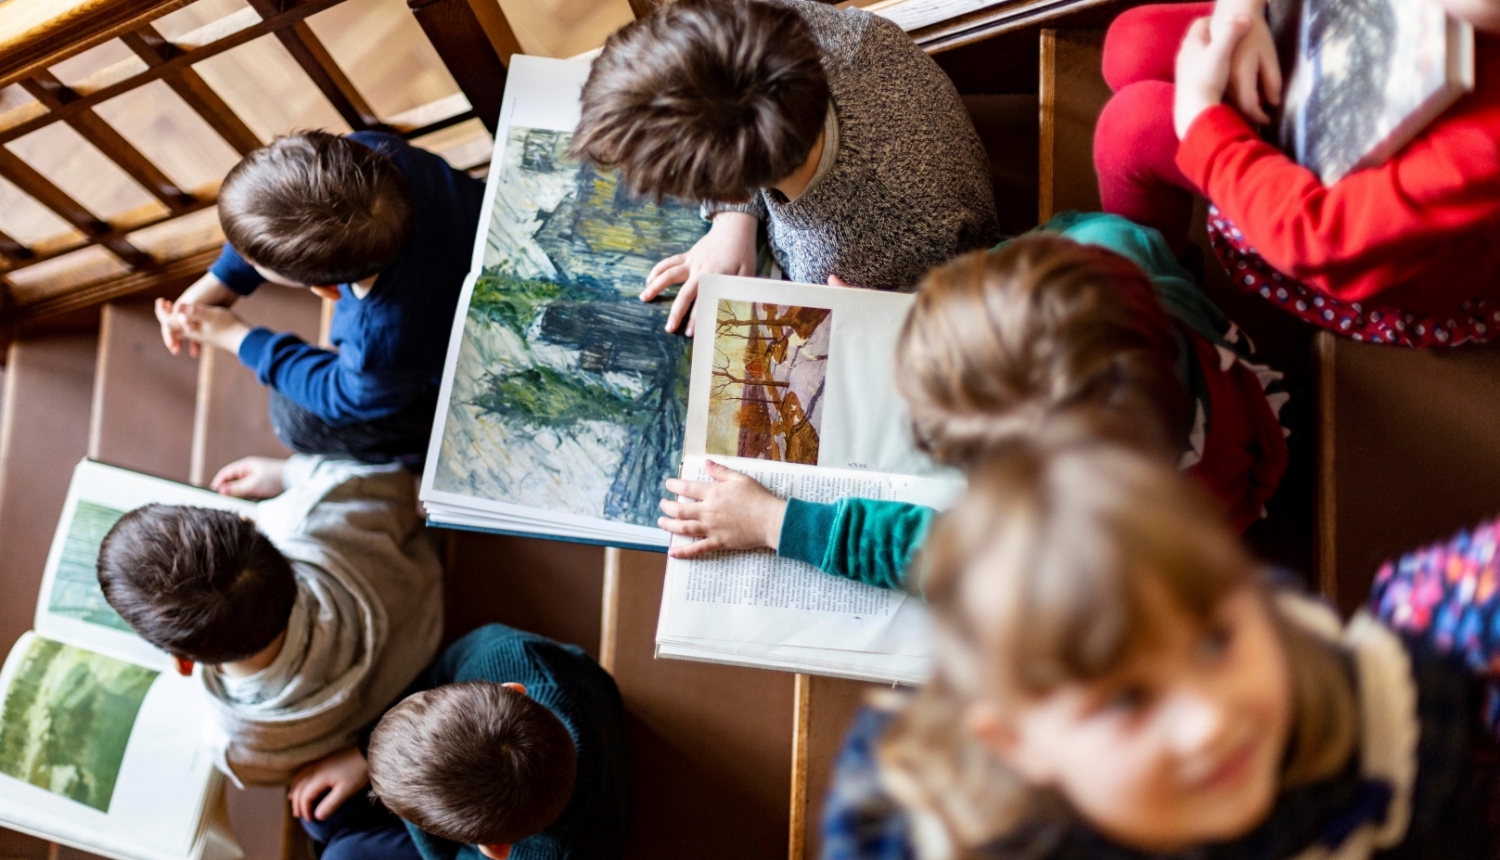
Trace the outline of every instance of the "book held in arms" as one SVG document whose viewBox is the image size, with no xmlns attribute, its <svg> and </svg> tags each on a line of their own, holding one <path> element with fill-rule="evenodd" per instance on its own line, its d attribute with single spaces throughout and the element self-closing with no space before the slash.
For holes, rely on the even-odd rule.
<svg viewBox="0 0 1500 860">
<path fill-rule="evenodd" d="M 709 459 L 752 476 L 779 496 L 826 503 L 853 496 L 945 507 L 963 490 L 958 474 L 939 467 L 914 447 L 907 413 L 895 385 L 893 355 L 897 336 L 912 302 L 912 295 L 709 275 L 702 280 L 694 314 L 697 341 L 692 363 L 682 475 L 689 480 L 708 481 L 704 463 Z M 840 578 L 767 550 L 714 553 L 695 560 L 669 559 L 656 639 L 657 655 L 884 682 L 919 683 L 930 673 L 931 645 L 924 604 L 918 597 Z"/>
<path fill-rule="evenodd" d="M 126 860 L 234 860 L 244 855 L 227 829 L 222 778 L 202 737 L 206 710 L 197 681 L 177 674 L 172 659 L 135 635 L 104 598 L 96 576 L 100 541 L 126 512 L 152 502 L 195 505 L 251 514 L 255 504 L 85 460 L 76 467 L 45 567 L 32 630 L 23 635 L 10 652 L 0 678 L 0 825 L 96 854 Z"/>
<path fill-rule="evenodd" d="M 1437 0 L 1271 0 L 1270 19 L 1286 81 L 1284 103 L 1278 125 L 1279 144 L 1285 152 L 1329 186 L 1353 171 L 1379 165 L 1395 154 L 1474 85 L 1474 35 L 1472 26 L 1449 15 Z"/>
<path fill-rule="evenodd" d="M 664 330 L 670 302 L 643 303 L 637 298 L 654 263 L 690 248 L 709 228 L 695 206 L 628 195 L 616 174 L 581 162 L 568 153 L 589 63 L 516 56 L 509 68 L 473 266 L 459 302 L 421 494 L 433 524 L 648 549 L 663 550 L 669 537 L 655 526 L 663 479 L 680 464 L 691 341 Z"/>
</svg>

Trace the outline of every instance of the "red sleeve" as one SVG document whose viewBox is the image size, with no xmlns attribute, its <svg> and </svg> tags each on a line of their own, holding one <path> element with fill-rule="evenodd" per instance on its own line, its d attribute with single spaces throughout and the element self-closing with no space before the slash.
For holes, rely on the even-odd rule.
<svg viewBox="0 0 1500 860">
<path fill-rule="evenodd" d="M 1229 106 L 1217 105 L 1198 116 L 1182 141 L 1176 159 L 1181 170 L 1243 233 L 1247 241 L 1275 268 L 1301 280 L 1315 280 L 1337 298 L 1361 300 L 1371 284 L 1393 285 L 1427 244 L 1463 231 L 1500 214 L 1500 104 L 1479 104 L 1472 96 L 1441 117 L 1429 130 L 1381 166 L 1352 173 L 1330 187 L 1258 137 L 1244 119 Z M 1341 292 L 1340 286 L 1357 282 L 1361 289 Z"/>
</svg>

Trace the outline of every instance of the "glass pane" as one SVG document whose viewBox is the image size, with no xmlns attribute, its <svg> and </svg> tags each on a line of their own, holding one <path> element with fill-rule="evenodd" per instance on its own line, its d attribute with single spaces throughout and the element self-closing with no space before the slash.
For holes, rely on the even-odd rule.
<svg viewBox="0 0 1500 860">
<path fill-rule="evenodd" d="M 378 116 L 383 119 L 422 106 L 458 92 L 457 84 L 417 23 L 404 0 L 347 0 L 308 19 L 309 25 Z"/>
<path fill-rule="evenodd" d="M 128 64 L 135 74 L 148 68 L 145 62 L 119 40 L 112 40 L 96 46 L 50 67 L 50 71 L 65 84 L 71 86 L 104 69 L 123 63 Z"/>
<path fill-rule="evenodd" d="M 215 248 L 222 244 L 223 239 L 216 208 L 210 208 L 128 234 L 126 238 L 133 245 L 146 251 L 159 260 L 166 261 L 181 258 L 209 248 Z"/>
<path fill-rule="evenodd" d="M 489 161 L 493 150 L 493 139 L 478 119 L 472 119 L 413 140 L 413 144 L 442 156 L 455 168 L 466 170 Z"/>
<path fill-rule="evenodd" d="M 203 78 L 263 141 L 294 130 L 323 129 L 336 133 L 347 133 L 351 130 L 274 35 L 269 34 L 193 66 Z"/>
<path fill-rule="evenodd" d="M 131 210 L 160 203 L 98 150 L 71 128 L 62 123 L 54 123 L 6 144 L 9 149 L 94 214 L 107 220 Z"/>
<path fill-rule="evenodd" d="M 154 81 L 98 106 L 96 112 L 145 155 L 183 190 L 212 189 L 238 160 L 238 154 L 185 102 L 164 82 Z"/>
<path fill-rule="evenodd" d="M 126 273 L 129 268 L 100 246 L 90 246 L 53 259 L 7 273 L 6 278 L 12 283 L 12 293 L 18 302 L 24 305 L 59 293 Z"/>
<path fill-rule="evenodd" d="M 69 224 L 4 178 L 0 178 L 0 230 L 29 247 L 47 239 L 77 232 Z"/>
<path fill-rule="evenodd" d="M 152 22 L 156 29 L 168 40 L 174 40 L 204 25 L 242 10 L 248 7 L 246 0 L 198 0 L 198 1 L 159 18 Z"/>
</svg>

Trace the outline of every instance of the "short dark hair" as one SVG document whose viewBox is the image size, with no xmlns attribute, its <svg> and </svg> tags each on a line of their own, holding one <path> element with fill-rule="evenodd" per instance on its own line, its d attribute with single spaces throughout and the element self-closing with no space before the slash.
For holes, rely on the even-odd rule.
<svg viewBox="0 0 1500 860">
<path fill-rule="evenodd" d="M 399 258 L 415 223 L 415 205 L 410 186 L 390 158 L 379 151 L 350 139 L 320 131 L 307 131 L 280 138 L 248 154 L 228 173 L 219 190 L 218 215 L 227 240 L 245 258 L 286 278 L 311 286 L 357 282 L 378 273 Z"/>
<path fill-rule="evenodd" d="M 245 659 L 266 649 L 287 627 L 298 589 L 291 564 L 253 523 L 227 511 L 176 505 L 150 504 L 127 513 L 112 527 L 101 544 L 97 566 L 99 581 L 107 601 L 144 640 L 170 654 L 210 665 Z"/>
<path fill-rule="evenodd" d="M 739 201 L 791 174 L 805 162 L 824 123 L 829 102 L 829 87 L 820 49 L 807 22 L 793 8 L 742 0 L 677 0 L 611 34 L 582 89 L 582 115 L 573 143 L 575 153 L 601 166 L 620 170 L 631 191 L 692 200 Z"/>
<path fill-rule="evenodd" d="M 577 768 L 577 754 L 571 735 L 559 718 L 532 698 L 497 683 L 474 681 L 445 685 L 407 698 L 383 716 L 369 740 L 368 765 L 373 794 L 396 815 L 441 838 L 472 845 L 512 844 L 541 832 L 561 815 L 572 797 Z"/>
</svg>

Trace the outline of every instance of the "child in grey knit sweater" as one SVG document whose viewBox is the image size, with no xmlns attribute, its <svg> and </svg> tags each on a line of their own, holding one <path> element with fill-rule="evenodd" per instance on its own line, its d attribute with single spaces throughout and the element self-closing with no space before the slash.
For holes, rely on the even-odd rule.
<svg viewBox="0 0 1500 860">
<path fill-rule="evenodd" d="M 652 270 L 641 298 L 650 301 L 673 285 L 682 284 L 668 320 L 671 331 L 687 316 L 703 274 L 754 275 L 757 224 L 764 219 L 773 255 L 791 280 L 816 283 L 842 283 L 887 290 L 912 290 L 928 269 L 968 250 L 991 246 L 1000 235 L 985 151 L 950 79 L 895 23 L 856 9 L 843 10 L 807 0 L 678 0 L 621 29 L 608 40 L 583 90 L 583 116 L 573 141 L 576 152 L 602 166 L 619 169 L 632 191 L 701 201 L 714 226 L 689 252 L 665 259 Z"/>
</svg>

